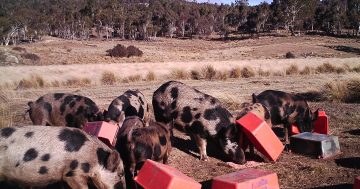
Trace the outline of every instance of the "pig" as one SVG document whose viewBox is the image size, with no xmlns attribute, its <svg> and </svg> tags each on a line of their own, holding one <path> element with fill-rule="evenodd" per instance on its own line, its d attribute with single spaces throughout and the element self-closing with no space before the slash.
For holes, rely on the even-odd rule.
<svg viewBox="0 0 360 189">
<path fill-rule="evenodd" d="M 122 155 L 122 159 L 124 160 L 124 164 L 127 181 L 127 185 L 136 188 L 136 186 L 132 179 L 136 175 L 138 171 L 146 160 L 147 159 L 151 159 L 166 164 L 171 150 L 170 132 L 169 128 L 172 126 L 164 125 L 150 120 L 148 127 L 138 116 L 131 116 L 126 118 L 123 124 L 118 133 L 117 138 L 117 142 L 115 147 Z"/>
<path fill-rule="evenodd" d="M 63 127 L 31 126 L 26 126 L 22 127 L 8 127 L 0 130 L 0 180 L 11 181 L 21 184 L 23 186 L 38 187 L 57 182 L 65 182 L 73 189 L 87 189 L 89 180 L 99 189 L 122 189 L 126 188 L 124 173 L 123 163 L 119 154 L 116 150 L 111 149 L 95 137 L 89 135 L 77 128 Z"/>
<path fill-rule="evenodd" d="M 150 117 L 148 104 L 144 95 L 138 90 L 127 90 L 125 93 L 120 96 L 114 99 L 109 106 L 107 111 L 104 111 L 104 116 L 106 121 L 115 123 L 121 126 L 123 122 L 125 117 L 132 116 L 137 116 L 145 121 L 145 123 L 148 123 Z M 121 116 L 123 114 L 126 116 Z"/>
<path fill-rule="evenodd" d="M 300 132 L 311 132 L 313 128 L 313 123 L 317 118 L 319 109 L 314 112 L 311 111 L 306 100 L 300 95 L 295 94 L 291 94 L 281 91 L 271 90 L 267 90 L 262 92 L 258 95 L 252 94 L 253 103 L 261 103 L 269 110 L 271 119 L 271 124 L 274 125 L 283 124 L 285 137 L 285 143 L 288 144 L 290 139 L 288 139 L 291 134 L 291 127 L 295 122 L 298 127 Z"/>
<path fill-rule="evenodd" d="M 90 99 L 86 97 L 72 94 L 62 93 L 50 93 L 40 97 L 34 102 L 28 102 L 29 109 L 27 111 L 34 125 L 61 126 L 65 126 L 79 128 L 83 128 L 87 122 L 96 121 L 103 121 L 103 113 L 95 103 Z"/>
<path fill-rule="evenodd" d="M 238 137 L 242 136 L 240 127 L 236 124 L 234 119 L 230 112 L 222 106 L 219 100 L 194 88 L 177 81 L 169 81 L 161 85 L 154 93 L 152 101 L 156 121 L 162 123 L 166 124 L 173 121 L 176 128 L 189 134 L 193 141 L 194 139 L 200 152 L 200 159 L 208 162 L 208 158 L 206 150 L 207 143 L 207 139 L 211 139 L 217 142 L 220 146 L 226 157 L 231 159 L 234 163 L 243 164 L 246 162 L 243 148 L 237 144 L 241 139 Z"/>
</svg>

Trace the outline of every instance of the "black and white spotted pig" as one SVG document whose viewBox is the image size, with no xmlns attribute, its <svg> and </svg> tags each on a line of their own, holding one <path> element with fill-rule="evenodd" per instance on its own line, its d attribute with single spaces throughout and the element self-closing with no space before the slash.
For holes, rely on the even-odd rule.
<svg viewBox="0 0 360 189">
<path fill-rule="evenodd" d="M 169 81 L 160 86 L 153 94 L 153 101 L 154 113 L 156 121 L 163 123 L 169 123 L 173 121 L 175 126 L 189 133 L 195 141 L 199 149 L 201 159 L 207 161 L 208 159 L 206 151 L 207 139 L 211 138 L 218 142 L 223 151 L 233 162 L 242 164 L 246 162 L 243 149 L 238 144 L 239 138 L 241 130 L 240 130 L 230 112 L 221 105 L 220 101 L 213 97 L 197 90 L 180 82 L 174 81 Z"/>
<path fill-rule="evenodd" d="M 125 117 L 132 116 L 137 116 L 145 121 L 145 123 L 148 123 L 149 119 L 149 110 L 147 102 L 144 95 L 138 90 L 127 90 L 125 93 L 120 96 L 114 99 L 109 106 L 107 111 L 104 112 L 104 116 L 106 121 L 111 121 L 116 123 L 120 125 L 122 125 L 123 122 Z M 120 116 L 124 114 L 126 116 Z"/>
<path fill-rule="evenodd" d="M 281 91 L 271 90 L 267 90 L 262 92 L 258 95 L 253 94 L 253 103 L 260 103 L 264 105 L 269 110 L 271 119 L 271 123 L 274 125 L 283 124 L 284 128 L 285 140 L 287 144 L 289 141 L 288 137 L 291 135 L 291 127 L 295 122 L 298 127 L 300 132 L 310 132 L 313 128 L 313 121 L 317 120 L 318 114 L 318 110 L 313 113 L 310 109 L 307 102 L 301 95 L 291 94 Z"/>
<path fill-rule="evenodd" d="M 87 184 L 90 178 L 97 188 L 104 189 L 121 189 L 126 188 L 123 165 L 121 158 L 118 152 L 111 149 L 95 137 L 88 135 L 84 132 L 76 128 L 60 127 L 32 126 L 24 127 L 8 127 L 0 130 L 0 180 L 12 181 L 27 186 L 45 186 L 54 182 L 64 181 L 73 189 L 88 189 Z"/>
<path fill-rule="evenodd" d="M 62 126 L 66 126 L 78 128 L 82 128 L 87 122 L 95 121 L 99 121 L 103 120 L 103 114 L 95 103 L 90 99 L 86 97 L 72 94 L 60 93 L 50 93 L 41 97 L 34 102 L 28 102 L 29 107 L 28 111 L 31 119 L 34 125 Z"/>
</svg>

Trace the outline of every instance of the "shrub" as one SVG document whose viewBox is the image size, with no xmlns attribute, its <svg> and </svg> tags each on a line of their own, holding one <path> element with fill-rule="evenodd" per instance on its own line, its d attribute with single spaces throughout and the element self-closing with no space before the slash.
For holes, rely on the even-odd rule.
<svg viewBox="0 0 360 189">
<path fill-rule="evenodd" d="M 202 70 L 202 74 L 204 78 L 205 79 L 210 80 L 215 79 L 216 73 L 216 71 L 213 66 L 209 65 L 207 66 L 205 66 Z"/>
<path fill-rule="evenodd" d="M 316 72 L 319 73 L 332 73 L 336 72 L 336 67 L 332 65 L 329 63 L 325 63 L 321 65 L 316 68 Z"/>
<path fill-rule="evenodd" d="M 341 102 L 352 103 L 360 103 L 360 79 L 352 79 L 347 81 L 331 82 L 325 84 L 323 91 L 324 94 L 328 100 Z"/>
<path fill-rule="evenodd" d="M 286 58 L 290 59 L 291 58 L 295 58 L 295 55 L 291 52 L 287 52 L 285 55 Z"/>
<path fill-rule="evenodd" d="M 124 46 L 120 44 L 119 44 L 112 49 L 107 50 L 109 56 L 114 57 L 128 57 L 128 55 L 127 48 Z"/>
<path fill-rule="evenodd" d="M 241 77 L 245 78 L 254 77 L 255 75 L 255 71 L 250 67 L 244 67 L 241 71 Z"/>
<path fill-rule="evenodd" d="M 156 76 L 154 72 L 150 71 L 147 73 L 145 80 L 146 78 L 146 81 L 152 81 L 156 80 Z"/>
<path fill-rule="evenodd" d="M 128 53 L 127 57 L 136 56 L 140 56 L 140 58 L 143 54 L 143 52 L 136 47 L 131 45 L 132 46 L 128 46 L 127 49 L 127 53 Z"/>
<path fill-rule="evenodd" d="M 104 85 L 112 85 L 116 83 L 116 77 L 114 73 L 110 71 L 105 71 L 102 73 L 101 82 Z"/>
<path fill-rule="evenodd" d="M 303 68 L 304 69 L 300 71 L 300 74 L 303 75 L 310 75 L 312 73 L 312 69 L 308 66 L 306 66 Z"/>
<path fill-rule="evenodd" d="M 170 78 L 177 79 L 188 79 L 189 77 L 188 73 L 185 71 L 181 69 L 173 69 L 170 73 Z"/>
<path fill-rule="evenodd" d="M 295 75 L 299 73 L 299 69 L 297 65 L 292 65 L 286 69 L 286 75 Z"/>
<path fill-rule="evenodd" d="M 41 58 L 37 55 L 32 53 L 23 53 L 25 54 L 21 54 L 21 56 L 22 58 L 32 60 L 34 62 L 41 60 L 39 59 Z"/>
<path fill-rule="evenodd" d="M 232 78 L 237 78 L 241 77 L 241 68 L 239 67 L 235 67 L 237 68 L 233 68 L 230 70 L 229 77 Z"/>
<path fill-rule="evenodd" d="M 16 89 L 22 89 L 37 88 L 41 88 L 45 86 L 45 82 L 43 78 L 41 76 L 37 75 L 32 75 L 28 78 L 25 78 L 20 81 L 17 86 Z"/>
</svg>

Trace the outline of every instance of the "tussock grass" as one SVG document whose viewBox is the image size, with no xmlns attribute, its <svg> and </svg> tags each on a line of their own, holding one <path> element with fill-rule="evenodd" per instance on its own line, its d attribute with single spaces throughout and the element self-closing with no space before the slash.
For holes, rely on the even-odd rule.
<svg viewBox="0 0 360 189">
<path fill-rule="evenodd" d="M 222 80 L 227 80 L 228 78 L 228 72 L 226 71 L 219 71 L 217 72 L 215 77 L 217 78 L 215 79 Z"/>
<path fill-rule="evenodd" d="M 290 65 L 290 67 L 286 68 L 285 72 L 287 76 L 288 75 L 295 75 L 299 74 L 299 69 L 297 65 Z"/>
<path fill-rule="evenodd" d="M 21 57 L 25 59 L 28 59 L 34 62 L 40 61 L 40 57 L 38 55 L 31 53 L 23 53 L 25 54 L 21 54 Z"/>
<path fill-rule="evenodd" d="M 299 73 L 302 75 L 311 75 L 309 74 L 313 73 L 313 69 L 308 66 L 305 66 Z"/>
<path fill-rule="evenodd" d="M 355 72 L 360 73 L 360 64 L 359 66 L 352 68 L 351 71 Z"/>
<path fill-rule="evenodd" d="M 216 79 L 216 76 L 217 72 L 213 66 L 209 65 L 206 66 L 201 69 L 201 73 L 204 79 L 208 80 L 212 80 Z"/>
<path fill-rule="evenodd" d="M 247 67 L 242 68 L 241 73 L 241 77 L 246 78 L 254 77 L 255 76 L 255 72 L 252 68 L 247 66 Z"/>
<path fill-rule="evenodd" d="M 265 71 L 261 68 L 260 67 L 257 71 L 257 74 L 262 77 L 267 77 L 271 75 L 271 72 L 269 71 Z"/>
<path fill-rule="evenodd" d="M 153 81 L 157 79 L 156 74 L 154 72 L 150 71 L 149 71 L 146 76 L 145 79 L 147 81 Z"/>
<path fill-rule="evenodd" d="M 109 71 L 104 71 L 102 74 L 101 81 L 102 85 L 113 85 L 115 84 L 117 80 L 115 74 L 113 72 Z"/>
<path fill-rule="evenodd" d="M 30 76 L 30 77 L 22 79 L 18 84 L 16 88 L 21 90 L 21 89 L 38 88 L 43 88 L 45 85 L 45 81 L 41 76 L 34 74 Z"/>
<path fill-rule="evenodd" d="M 0 95 L 0 128 L 8 127 L 11 126 L 12 117 L 11 116 L 10 106 L 8 100 L 5 96 Z"/>
<path fill-rule="evenodd" d="M 233 68 L 230 70 L 229 77 L 232 78 L 237 78 L 241 77 L 241 71 L 242 71 L 240 67 L 237 67 Z"/>
<path fill-rule="evenodd" d="M 202 75 L 201 74 L 198 70 L 191 70 L 190 73 L 190 78 L 194 80 L 201 80 L 202 79 Z"/>
<path fill-rule="evenodd" d="M 281 71 L 276 71 L 271 74 L 274 76 L 285 76 L 285 72 Z"/>
<path fill-rule="evenodd" d="M 336 72 L 336 67 L 329 63 L 325 63 L 317 67 L 316 68 L 316 72 L 319 73 L 332 73 Z"/>
<path fill-rule="evenodd" d="M 330 82 L 325 85 L 323 91 L 324 95 L 328 100 L 332 101 L 350 103 L 360 103 L 360 78 L 354 78 L 356 79 L 351 79 L 347 81 Z"/>
<path fill-rule="evenodd" d="M 174 79 L 184 80 L 189 78 L 189 75 L 185 70 L 181 69 L 175 69 L 171 70 L 169 77 L 169 78 Z"/>
<path fill-rule="evenodd" d="M 87 78 L 71 78 L 73 79 L 69 79 L 63 82 L 62 81 L 62 86 L 77 87 L 83 87 L 90 86 L 91 84 L 91 80 Z"/>
<path fill-rule="evenodd" d="M 138 74 L 136 75 L 129 76 L 123 79 L 122 78 L 122 82 L 126 83 L 135 82 L 141 81 L 142 77 L 141 79 L 141 75 Z"/>
<path fill-rule="evenodd" d="M 22 47 L 20 47 L 16 46 L 18 47 L 14 47 L 11 49 L 17 51 L 22 52 L 26 52 L 26 49 Z"/>
</svg>

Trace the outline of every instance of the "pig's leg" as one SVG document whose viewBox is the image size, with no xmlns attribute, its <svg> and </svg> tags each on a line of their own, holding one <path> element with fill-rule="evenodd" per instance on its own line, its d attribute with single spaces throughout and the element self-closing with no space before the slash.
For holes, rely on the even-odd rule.
<svg viewBox="0 0 360 189">
<path fill-rule="evenodd" d="M 209 160 L 206 152 L 207 143 L 206 139 L 202 138 L 198 135 L 194 134 L 196 135 L 193 135 L 193 139 L 194 139 L 199 149 L 200 153 L 200 159 L 204 161 L 208 161 Z"/>
<path fill-rule="evenodd" d="M 88 189 L 87 181 L 86 177 L 82 176 L 79 176 L 67 177 L 65 175 L 64 180 L 72 189 Z"/>
</svg>

